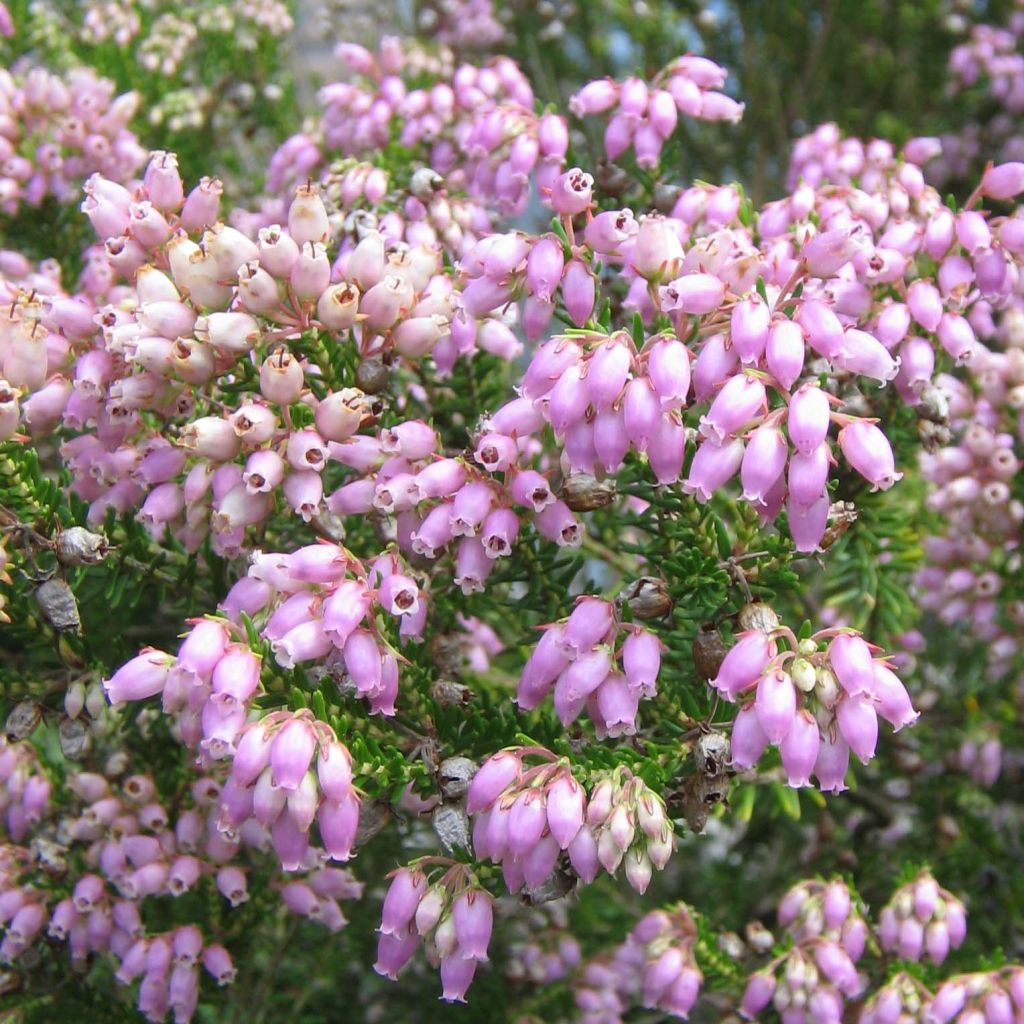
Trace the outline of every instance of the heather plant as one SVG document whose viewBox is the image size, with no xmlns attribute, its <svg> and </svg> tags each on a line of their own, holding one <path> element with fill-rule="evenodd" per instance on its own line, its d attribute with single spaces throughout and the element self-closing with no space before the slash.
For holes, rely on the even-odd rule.
<svg viewBox="0 0 1024 1024">
<path fill-rule="evenodd" d="M 417 37 L 337 42 L 336 73 L 300 121 L 277 65 L 293 15 L 282 5 L 0 5 L 0 28 L 15 59 L 0 81 L 0 644 L 0 951 L 3 1012 L 12 1020 L 303 1020 L 482 1019 L 606 1022 L 653 1019 L 999 1023 L 1024 1017 L 1019 831 L 1024 419 L 1024 165 L 1017 156 L 1020 10 L 943 11 L 921 96 L 881 121 L 858 121 L 817 94 L 750 189 L 733 180 L 764 140 L 750 54 L 729 74 L 730 28 L 755 35 L 746 11 L 695 9 L 653 34 L 667 7 L 593 4 L 576 25 L 561 8 L 450 1 L 413 6 Z M 246 105 L 220 94 L 205 52 L 261 86 Z M 974 137 L 955 118 L 980 82 L 999 108 Z M 823 4 L 823 57 L 859 22 Z M 252 117 L 276 149 L 232 143 Z M 734 153 L 715 176 L 692 177 L 696 158 Z M 924 95 L 936 66 L 951 84 L 936 100 Z M 572 37 L 590 57 L 562 74 Z M 210 116 L 172 115 L 183 97 Z M 593 42 L 599 24 L 626 49 Z"/>
</svg>

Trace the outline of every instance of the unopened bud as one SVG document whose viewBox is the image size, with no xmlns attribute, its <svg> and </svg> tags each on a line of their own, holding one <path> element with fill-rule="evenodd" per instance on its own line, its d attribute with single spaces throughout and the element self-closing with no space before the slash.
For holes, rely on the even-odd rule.
<svg viewBox="0 0 1024 1024">
<path fill-rule="evenodd" d="M 103 535 L 92 532 L 81 527 L 72 527 L 58 533 L 54 541 L 54 551 L 59 562 L 67 566 L 95 564 L 103 560 L 109 551 L 107 540 Z"/>
<path fill-rule="evenodd" d="M 813 665 L 803 658 L 798 658 L 793 663 L 790 674 L 795 685 L 803 692 L 808 693 L 813 690 L 817 682 L 817 674 Z"/>
</svg>

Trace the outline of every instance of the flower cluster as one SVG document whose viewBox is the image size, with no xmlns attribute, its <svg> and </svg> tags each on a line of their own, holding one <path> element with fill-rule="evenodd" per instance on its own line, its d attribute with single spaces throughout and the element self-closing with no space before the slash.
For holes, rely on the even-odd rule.
<svg viewBox="0 0 1024 1024">
<path fill-rule="evenodd" d="M 563 725 L 569 725 L 585 708 L 595 724 L 599 738 L 635 734 L 639 699 L 655 697 L 662 645 L 653 633 L 641 626 L 626 626 L 619 622 L 613 603 L 598 598 L 584 597 L 578 600 L 575 609 L 564 623 L 548 625 L 525 665 L 518 685 L 517 702 L 525 711 L 537 707 L 552 690 L 555 710 Z M 618 637 L 624 633 L 625 639 L 617 651 Z"/>
<path fill-rule="evenodd" d="M 401 868 L 390 874 L 391 884 L 384 901 L 375 971 L 393 980 L 412 957 L 422 938 L 430 962 L 439 968 L 443 991 L 442 998 L 451 1002 L 462 1002 L 475 974 L 479 962 L 486 961 L 493 923 L 493 899 L 466 867 L 440 858 L 423 858 L 408 868 Z M 439 879 L 431 881 L 429 871 L 438 865 L 447 868 Z"/>
<path fill-rule="evenodd" d="M 213 776 L 196 776 L 173 820 L 159 798 L 153 779 L 147 774 L 123 775 L 127 759 L 116 754 L 109 758 L 104 772 L 77 772 L 67 776 L 68 793 L 58 802 L 49 800 L 50 786 L 26 742 L 9 745 L 0 740 L 0 757 L 14 768 L 7 782 L 9 789 L 19 778 L 26 818 L 21 822 L 8 805 L 7 834 L 13 842 L 3 845 L 0 875 L 0 919 L 6 926 L 0 957 L 11 963 L 42 937 L 66 944 L 73 964 L 83 966 L 92 957 L 109 954 L 116 960 L 115 982 L 126 986 L 141 978 L 137 1007 L 149 1020 L 162 1021 L 170 1009 L 179 1024 L 190 1021 L 197 1005 L 200 965 L 222 986 L 236 977 L 231 955 L 221 944 L 208 942 L 197 924 L 184 924 L 166 932 L 149 932 L 144 924 L 146 904 L 164 898 L 176 899 L 207 884 L 234 908 L 248 901 L 247 875 L 250 868 L 240 856 L 244 848 L 256 854 L 268 844 L 265 832 L 245 826 L 237 833 L 222 827 L 220 811 L 222 787 Z M 346 872 L 306 862 L 307 880 L 285 884 L 280 892 L 284 905 L 335 930 L 346 923 L 337 899 L 359 898 L 361 886 Z M 37 827 L 30 846 L 20 846 L 26 820 Z M 314 893 L 313 906 L 301 910 L 296 889 Z"/>
<path fill-rule="evenodd" d="M 128 182 L 143 162 L 146 155 L 128 126 L 138 106 L 138 96 L 129 92 L 115 98 L 115 84 L 97 76 L 89 69 L 77 69 L 62 78 L 39 66 L 0 73 L 0 211 L 13 217 L 22 206 L 39 207 L 48 196 L 64 202 L 76 195 L 82 180 L 96 171 L 117 182 Z"/>
<path fill-rule="evenodd" d="M 574 996 L 581 1024 L 616 1021 L 633 1006 L 639 1005 L 676 1018 L 686 1019 L 695 1003 L 704 977 L 695 959 L 696 925 L 688 907 L 682 903 L 646 914 L 623 942 L 606 961 L 589 961 L 575 988 Z"/>
<path fill-rule="evenodd" d="M 940 965 L 951 950 L 960 947 L 966 935 L 966 914 L 963 904 L 954 896 L 940 887 L 930 873 L 924 871 L 917 878 L 898 889 L 879 915 L 879 939 L 884 950 L 896 953 L 901 959 L 917 961 L 924 956 Z"/>
<path fill-rule="evenodd" d="M 740 121 L 745 106 L 719 91 L 725 83 L 727 73 L 725 69 L 704 57 L 688 54 L 675 59 L 649 82 L 635 76 L 620 83 L 607 79 L 590 82 L 570 99 L 569 109 L 577 117 L 610 113 L 603 140 L 608 161 L 616 161 L 632 146 L 639 167 L 657 167 L 663 144 L 674 132 L 680 115 L 710 121 Z"/>
<path fill-rule="evenodd" d="M 778 747 L 789 784 L 795 787 L 809 786 L 812 773 L 822 790 L 836 792 L 844 789 L 851 750 L 864 764 L 874 756 L 878 733 L 878 717 L 886 719 L 897 731 L 918 719 L 906 690 L 885 659 L 874 659 L 872 647 L 857 633 L 846 628 L 822 630 L 800 641 L 785 627 L 763 631 L 755 629 L 742 633 L 723 661 L 712 685 L 727 701 L 742 702 L 732 730 L 732 759 L 737 768 L 748 769 L 755 765 L 770 744 Z M 789 648 L 780 652 L 777 640 L 785 636 Z"/>
</svg>

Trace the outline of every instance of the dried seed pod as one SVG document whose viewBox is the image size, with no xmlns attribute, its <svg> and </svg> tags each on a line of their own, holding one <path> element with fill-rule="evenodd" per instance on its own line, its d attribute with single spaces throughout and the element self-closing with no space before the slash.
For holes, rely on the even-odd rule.
<svg viewBox="0 0 1024 1024">
<path fill-rule="evenodd" d="M 54 577 L 43 582 L 35 591 L 35 598 L 49 623 L 59 631 L 81 632 L 81 625 L 77 602 L 69 585 L 62 579 Z"/>
<path fill-rule="evenodd" d="M 128 753 L 122 750 L 118 750 L 109 755 L 104 765 L 104 770 L 103 774 L 112 779 L 118 778 L 128 770 L 130 763 L 130 759 Z"/>
<path fill-rule="evenodd" d="M 687 778 L 683 783 L 680 792 L 683 814 L 691 831 L 698 834 L 703 831 L 712 808 L 726 799 L 729 786 L 728 776 L 723 775 L 709 776 L 702 774 L 697 774 Z"/>
<path fill-rule="evenodd" d="M 919 397 L 919 403 L 916 410 L 921 417 L 937 425 L 948 427 L 949 419 L 949 403 L 948 396 L 939 388 L 929 384 L 921 390 Z"/>
<path fill-rule="evenodd" d="M 753 602 L 745 605 L 738 614 L 738 626 L 743 631 L 758 631 L 768 635 L 780 626 L 780 619 L 776 612 L 767 604 L 763 602 Z"/>
<path fill-rule="evenodd" d="M 33 861 L 37 862 L 45 873 L 52 877 L 60 877 L 67 873 L 66 847 L 48 838 L 38 836 L 32 839 L 30 847 L 30 856 Z"/>
<path fill-rule="evenodd" d="M 660 182 L 655 185 L 653 197 L 656 209 L 666 216 L 670 216 L 680 197 L 682 190 L 680 186 Z"/>
<path fill-rule="evenodd" d="M 661 618 L 669 614 L 673 606 L 667 585 L 663 580 L 649 576 L 639 578 L 625 588 L 618 597 L 618 603 L 627 604 L 634 618 L 645 620 Z"/>
<path fill-rule="evenodd" d="M 431 686 L 431 697 L 440 707 L 452 707 L 466 704 L 473 698 L 473 690 L 469 687 L 450 679 L 439 679 Z"/>
<path fill-rule="evenodd" d="M 731 748 L 730 739 L 726 734 L 714 731 L 710 731 L 701 735 L 694 745 L 692 752 L 697 771 L 709 776 L 717 776 L 725 773 L 731 756 Z"/>
<path fill-rule="evenodd" d="M 366 843 L 386 827 L 391 817 L 390 807 L 387 803 L 379 801 L 362 802 L 360 809 L 359 824 L 355 841 L 355 846 L 360 846 Z"/>
<path fill-rule="evenodd" d="M 746 942 L 753 952 L 763 954 L 771 951 L 775 944 L 775 939 L 773 935 L 760 921 L 754 920 L 748 922 L 744 929 Z"/>
<path fill-rule="evenodd" d="M 600 160 L 594 175 L 598 190 L 607 196 L 616 197 L 623 195 L 633 184 L 631 176 L 628 171 L 617 165 Z"/>
<path fill-rule="evenodd" d="M 832 504 L 829 509 L 828 526 L 820 543 L 821 550 L 826 550 L 839 540 L 858 518 L 858 513 L 855 505 L 851 502 L 840 501 Z"/>
<path fill-rule="evenodd" d="M 35 731 L 41 720 L 41 706 L 33 700 L 23 700 L 14 706 L 7 718 L 5 724 L 5 734 L 8 742 L 18 742 L 26 739 Z"/>
<path fill-rule="evenodd" d="M 371 395 L 378 394 L 387 389 L 390 378 L 390 370 L 381 359 L 369 358 L 361 361 L 356 369 L 355 380 L 357 387 L 366 393 Z"/>
<path fill-rule="evenodd" d="M 703 623 L 697 633 L 692 644 L 692 654 L 694 665 L 699 675 L 708 680 L 715 678 L 727 653 L 727 649 L 717 628 L 713 623 Z"/>
<path fill-rule="evenodd" d="M 722 932 L 718 938 L 718 947 L 721 952 L 731 959 L 738 961 L 744 959 L 747 954 L 747 948 L 740 936 L 734 932 Z"/>
<path fill-rule="evenodd" d="M 16 993 L 22 988 L 24 978 L 22 974 L 12 971 L 2 971 L 0 974 L 0 996 L 4 996 Z"/>
<path fill-rule="evenodd" d="M 548 877 L 540 885 L 525 889 L 521 897 L 522 903 L 527 906 L 535 906 L 561 899 L 574 890 L 577 877 L 571 870 L 563 857 Z"/>
<path fill-rule="evenodd" d="M 470 843 L 470 827 L 468 817 L 462 805 L 452 804 L 443 804 L 434 810 L 432 817 L 432 826 L 440 841 L 449 854 L 453 853 L 456 848 L 468 848 Z"/>
<path fill-rule="evenodd" d="M 933 452 L 949 444 L 952 438 L 952 432 L 947 425 L 933 422 L 923 418 L 918 420 L 917 426 L 919 438 L 927 451 Z"/>
<path fill-rule="evenodd" d="M 95 564 L 103 560 L 109 552 L 109 544 L 104 536 L 76 526 L 59 532 L 54 539 L 53 546 L 56 557 L 62 565 L 73 566 Z"/>
<path fill-rule="evenodd" d="M 464 796 L 472 779 L 478 770 L 478 764 L 469 758 L 460 756 L 448 757 L 441 762 L 438 768 L 437 775 L 443 799 L 450 801 L 457 800 Z"/>
<path fill-rule="evenodd" d="M 430 651 L 433 662 L 439 674 L 446 676 L 456 676 L 460 674 L 464 661 L 465 637 L 457 634 L 439 633 L 432 639 L 430 646 Z"/>
<path fill-rule="evenodd" d="M 614 499 L 618 490 L 613 479 L 601 481 L 588 473 L 575 473 L 566 478 L 559 494 L 572 511 L 585 512 L 608 506 Z"/>
<path fill-rule="evenodd" d="M 79 761 L 84 759 L 92 749 L 92 735 L 89 725 L 85 719 L 77 718 L 63 717 L 59 723 L 58 732 L 61 749 L 65 757 L 73 761 Z"/>
</svg>

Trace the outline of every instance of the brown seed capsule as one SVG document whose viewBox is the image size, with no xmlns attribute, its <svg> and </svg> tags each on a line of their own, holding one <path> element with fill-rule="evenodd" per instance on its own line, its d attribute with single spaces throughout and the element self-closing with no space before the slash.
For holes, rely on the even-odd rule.
<svg viewBox="0 0 1024 1024">
<path fill-rule="evenodd" d="M 65 757 L 73 761 L 79 761 L 84 759 L 92 749 L 92 734 L 86 719 L 65 717 L 60 720 L 58 730 L 61 749 Z"/>
<path fill-rule="evenodd" d="M 832 504 L 829 509 L 828 525 L 820 543 L 821 550 L 826 550 L 842 537 L 858 518 L 858 513 L 855 505 L 851 502 L 840 501 Z"/>
<path fill-rule="evenodd" d="M 431 686 L 431 696 L 440 707 L 451 707 L 466 704 L 473 698 L 473 692 L 470 687 L 450 679 L 439 679 Z"/>
<path fill-rule="evenodd" d="M 619 603 L 628 605 L 633 617 L 639 619 L 657 619 L 665 616 L 671 611 L 673 604 L 666 584 L 663 580 L 653 577 L 645 576 L 639 578 L 625 588 L 620 594 L 618 599 Z"/>
<path fill-rule="evenodd" d="M 465 795 L 471 781 L 478 769 L 477 763 L 467 757 L 455 756 L 444 759 L 439 766 L 437 774 L 442 796 L 446 800 L 450 801 L 459 799 Z"/>
<path fill-rule="evenodd" d="M 362 846 L 385 828 L 391 817 L 390 807 L 387 803 L 379 801 L 364 801 L 360 807 L 359 823 L 355 841 L 355 846 Z"/>
<path fill-rule="evenodd" d="M 745 927 L 745 936 L 747 943 L 755 953 L 767 953 L 774 947 L 775 941 L 773 934 L 759 921 L 754 920 L 747 923 Z"/>
<path fill-rule="evenodd" d="M 694 745 L 692 753 L 697 770 L 708 776 L 717 776 L 725 773 L 731 756 L 731 748 L 730 739 L 726 734 L 714 731 L 710 731 L 701 735 Z"/>
<path fill-rule="evenodd" d="M 470 842 L 470 827 L 468 817 L 462 805 L 452 804 L 444 804 L 435 809 L 432 816 L 432 826 L 441 843 L 449 854 L 453 853 L 456 848 L 468 849 Z"/>
<path fill-rule="evenodd" d="M 628 171 L 617 165 L 600 160 L 595 173 L 595 180 L 600 192 L 608 196 L 615 197 L 623 195 L 631 187 L 632 179 Z"/>
<path fill-rule="evenodd" d="M 917 424 L 918 434 L 926 451 L 933 452 L 949 444 L 952 438 L 952 432 L 947 425 L 921 418 Z"/>
<path fill-rule="evenodd" d="M 49 623 L 59 631 L 81 632 L 81 625 L 76 598 L 71 589 L 64 580 L 54 577 L 43 582 L 35 591 L 35 598 Z"/>
<path fill-rule="evenodd" d="M 430 651 L 433 662 L 439 674 L 446 676 L 456 676 L 460 674 L 464 660 L 464 638 L 454 634 L 437 634 L 431 642 Z"/>
<path fill-rule="evenodd" d="M 698 774 L 688 777 L 683 783 L 680 793 L 683 815 L 691 832 L 702 833 L 712 808 L 726 799 L 729 787 L 729 778 L 723 775 L 710 776 Z"/>
<path fill-rule="evenodd" d="M 23 979 L 22 975 L 13 971 L 2 971 L 0 974 L 0 996 L 4 996 L 18 992 L 21 988 L 23 983 Z"/>
<path fill-rule="evenodd" d="M 747 950 L 743 941 L 737 933 L 733 932 L 722 932 L 718 938 L 718 947 L 721 952 L 731 959 L 739 961 L 743 959 L 747 954 Z"/>
<path fill-rule="evenodd" d="M 656 209 L 666 216 L 670 216 L 682 192 L 681 187 L 660 182 L 655 185 L 653 198 Z"/>
<path fill-rule="evenodd" d="M 5 734 L 8 742 L 18 742 L 26 739 L 35 731 L 41 720 L 41 706 L 33 700 L 24 700 L 15 705 L 7 717 L 5 724 Z"/>
<path fill-rule="evenodd" d="M 103 535 L 94 533 L 81 527 L 72 527 L 57 534 L 53 542 L 54 550 L 59 563 L 68 566 L 95 564 L 105 559 L 109 549 L 107 541 Z"/>
<path fill-rule="evenodd" d="M 564 480 L 560 495 L 572 511 L 583 512 L 591 511 L 609 505 L 615 498 L 617 491 L 614 480 L 609 479 L 601 481 L 587 473 L 575 473 Z"/>
<path fill-rule="evenodd" d="M 694 665 L 699 675 L 708 680 L 716 678 L 727 651 L 721 636 L 716 626 L 712 623 L 703 623 L 697 633 L 692 644 L 692 653 Z"/>
<path fill-rule="evenodd" d="M 577 877 L 566 862 L 568 858 L 563 858 L 556 866 L 550 875 L 539 885 L 525 890 L 520 897 L 523 904 L 527 906 L 535 906 L 561 899 L 570 893 L 575 886 Z"/>
<path fill-rule="evenodd" d="M 738 624 L 741 631 L 758 631 L 769 635 L 780 626 L 780 619 L 776 612 L 767 604 L 763 602 L 753 602 L 746 605 L 741 609 L 738 615 Z"/>
<path fill-rule="evenodd" d="M 37 862 L 45 873 L 52 877 L 60 877 L 67 872 L 66 847 L 45 837 L 35 837 L 32 841 L 30 848 L 30 856 L 33 861 Z"/>
<path fill-rule="evenodd" d="M 369 358 L 361 361 L 356 370 L 355 378 L 356 386 L 368 394 L 378 394 L 387 388 L 390 378 L 390 369 L 379 359 Z"/>
</svg>

